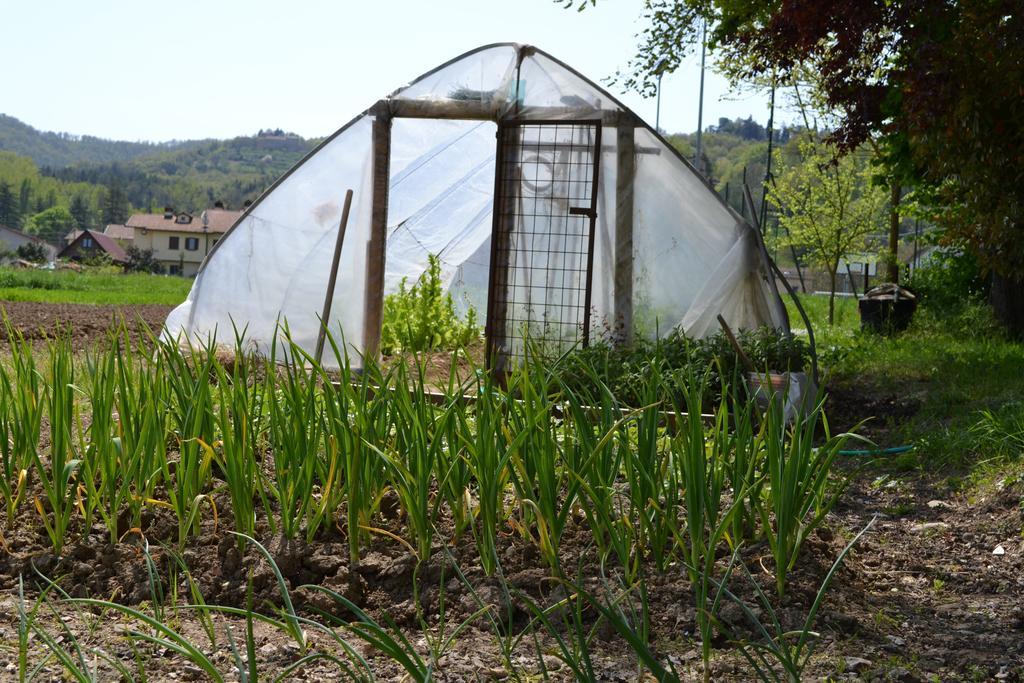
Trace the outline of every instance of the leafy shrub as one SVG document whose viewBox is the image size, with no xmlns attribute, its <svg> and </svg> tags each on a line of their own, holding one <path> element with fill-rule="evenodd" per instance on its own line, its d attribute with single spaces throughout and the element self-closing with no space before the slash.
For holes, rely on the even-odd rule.
<svg viewBox="0 0 1024 683">
<path fill-rule="evenodd" d="M 918 296 L 920 305 L 939 314 L 950 314 L 958 312 L 967 303 L 976 303 L 982 301 L 987 297 L 989 289 L 989 280 L 983 276 L 975 258 L 966 250 L 954 248 L 945 248 L 934 251 L 928 264 L 916 269 L 907 280 L 906 286 Z"/>
<path fill-rule="evenodd" d="M 109 267 L 114 263 L 110 255 L 104 251 L 96 251 L 88 256 L 87 258 L 82 259 L 81 263 L 86 266 L 99 269 Z"/>
<path fill-rule="evenodd" d="M 43 246 L 35 242 L 31 242 L 20 245 L 15 252 L 17 258 L 36 263 L 43 263 L 49 260 L 47 253 Z"/>
<path fill-rule="evenodd" d="M 478 324 L 475 310 L 470 307 L 466 319 L 462 320 L 456 311 L 451 294 L 444 292 L 440 272 L 440 262 L 438 256 L 430 255 L 428 268 L 411 288 L 407 288 L 407 279 L 403 278 L 398 292 L 385 297 L 383 315 L 381 352 L 388 355 L 405 351 L 421 351 L 463 348 L 481 337 L 482 331 Z"/>
<path fill-rule="evenodd" d="M 738 354 L 723 332 L 701 339 L 692 339 L 677 331 L 657 341 L 639 340 L 629 346 L 618 346 L 603 341 L 573 352 L 565 360 L 560 373 L 561 379 L 568 387 L 584 388 L 590 381 L 589 367 L 597 370 L 618 399 L 632 405 L 642 405 L 640 393 L 650 377 L 655 374 L 672 379 L 671 386 L 684 387 L 686 377 L 709 375 L 709 386 L 718 389 L 709 397 L 716 401 L 725 385 L 737 386 L 745 369 Z M 801 337 L 783 334 L 769 326 L 758 329 L 741 331 L 736 335 L 740 347 L 759 371 L 804 371 L 809 366 L 810 354 L 807 344 Z"/>
<path fill-rule="evenodd" d="M 150 249 L 144 250 L 134 246 L 129 246 L 126 250 L 128 260 L 124 266 L 125 272 L 158 273 L 162 272 L 161 264 L 155 259 L 153 250 Z"/>
</svg>

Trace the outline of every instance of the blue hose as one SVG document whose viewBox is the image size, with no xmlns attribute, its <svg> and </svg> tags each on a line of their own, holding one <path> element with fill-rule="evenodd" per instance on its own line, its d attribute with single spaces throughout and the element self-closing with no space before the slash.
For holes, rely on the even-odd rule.
<svg viewBox="0 0 1024 683">
<path fill-rule="evenodd" d="M 837 453 L 842 456 L 869 456 L 896 455 L 908 452 L 914 449 L 914 444 L 906 445 L 881 449 L 868 449 L 862 450 L 858 449 L 850 450 L 841 450 Z"/>
</svg>

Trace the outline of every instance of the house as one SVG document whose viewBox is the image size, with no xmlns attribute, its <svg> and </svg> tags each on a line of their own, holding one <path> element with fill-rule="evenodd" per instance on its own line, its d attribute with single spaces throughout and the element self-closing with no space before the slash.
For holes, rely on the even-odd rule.
<svg viewBox="0 0 1024 683">
<path fill-rule="evenodd" d="M 0 225 L 0 252 L 8 252 L 12 253 L 16 252 L 19 247 L 29 244 L 35 244 L 41 247 L 46 255 L 48 261 L 54 261 L 57 255 L 57 251 L 56 247 L 37 237 L 2 225 Z"/>
<path fill-rule="evenodd" d="M 133 246 L 141 250 L 152 250 L 155 258 L 161 265 L 165 273 L 190 277 L 195 276 L 204 258 L 223 235 L 239 218 L 243 212 L 216 208 L 209 209 L 196 216 L 186 212 L 176 212 L 168 207 L 163 214 L 133 214 L 123 226 L 133 231 Z"/>
<path fill-rule="evenodd" d="M 75 239 L 58 254 L 59 258 L 74 261 L 86 261 L 98 258 L 105 254 L 113 263 L 124 264 L 129 260 L 123 248 L 111 237 L 101 232 L 89 230 L 79 232 L 79 236 Z"/>
</svg>

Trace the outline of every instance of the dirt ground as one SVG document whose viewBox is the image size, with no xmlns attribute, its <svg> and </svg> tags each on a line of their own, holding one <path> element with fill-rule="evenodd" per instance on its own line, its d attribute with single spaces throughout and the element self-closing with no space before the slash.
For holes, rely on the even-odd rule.
<svg viewBox="0 0 1024 683">
<path fill-rule="evenodd" d="M 823 527 L 810 537 L 779 612 L 784 629 L 799 627 L 829 566 L 851 537 L 875 518 L 874 525 L 846 559 L 814 624 L 821 637 L 806 679 L 906 681 L 1024 681 L 1024 481 L 995 481 L 981 493 L 963 494 L 955 481 L 922 472 L 895 473 L 852 458 L 839 464 L 851 482 Z M 453 539 L 449 528 L 442 528 L 431 561 L 418 569 L 404 546 L 379 533 L 356 566 L 349 566 L 346 541 L 339 529 L 331 529 L 309 545 L 272 538 L 263 521 L 260 534 L 283 573 L 300 614 L 318 618 L 316 610 L 346 616 L 345 610 L 303 584 L 318 584 L 339 592 L 377 620 L 392 619 L 422 655 L 428 650 L 426 635 L 449 635 L 484 604 L 493 605 L 490 619 L 480 616 L 454 638 L 439 663 L 441 681 L 509 680 L 511 666 L 522 679 L 572 680 L 571 674 L 557 659 L 557 642 L 549 636 L 519 638 L 533 616 L 528 604 L 553 605 L 566 596 L 532 546 L 510 527 L 501 534 L 501 562 L 506 584 L 483 575 L 471 536 Z M 7 552 L 0 552 L 0 679 L 15 672 L 18 576 L 23 577 L 30 599 L 42 584 L 36 571 L 53 578 L 73 597 L 102 597 L 151 611 L 153 595 L 140 540 L 144 537 L 165 583 L 179 551 L 208 604 L 245 606 L 247 577 L 252 573 L 257 604 L 268 610 L 282 603 L 274 573 L 253 549 L 240 554 L 234 538 L 207 516 L 199 536 L 175 551 L 176 526 L 170 512 L 154 507 L 145 514 L 141 531 L 112 546 L 101 525 L 72 529 L 73 541 L 60 559 L 52 557 L 35 511 L 24 505 L 14 528 L 5 532 Z M 673 566 L 664 574 L 648 576 L 652 647 L 688 680 L 700 680 L 700 648 L 690 587 L 682 567 Z M 137 655 L 122 634 L 134 624 L 120 614 L 63 606 L 59 615 L 84 646 L 97 647 L 131 667 Z M 100 338 L 115 308 L 3 304 L 20 330 L 36 330 L 61 320 L 74 324 L 76 342 Z M 208 651 L 223 672 L 233 662 L 227 633 L 245 634 L 245 620 L 221 615 L 213 618 L 217 644 L 211 645 L 193 612 L 168 610 L 165 620 Z M 563 566 L 578 567 L 586 589 L 600 594 L 605 588 L 601 575 L 615 576 L 616 566 L 602 568 L 584 525 L 571 522 L 563 543 Z M 636 664 L 622 640 L 608 627 L 598 627 L 591 643 L 598 680 L 636 681 Z M 257 656 L 266 674 L 282 671 L 301 656 L 297 647 L 283 632 L 258 623 L 255 630 Z M 148 680 L 204 680 L 202 673 L 161 647 L 135 646 L 145 657 Z M 752 681 L 752 673 L 734 645 L 721 637 L 715 643 L 713 680 Z M 895 407 L 884 397 L 856 408 L 856 400 L 836 402 L 837 411 L 852 422 L 880 411 L 891 424 L 914 407 Z M 743 560 L 769 595 L 772 589 L 770 553 L 762 545 L 745 549 Z M 339 680 L 338 667 L 320 659 L 292 673 L 287 680 Z M 399 668 L 358 644 L 381 680 L 403 680 Z M 737 637 L 753 636 L 739 608 L 729 604 L 720 616 Z M 168 307 L 119 308 L 139 314 L 151 326 L 161 323 Z M 325 633 L 309 628 L 313 648 L 336 653 L 340 650 Z M 395 513 L 381 521 L 384 531 L 403 536 L 404 520 Z M 741 577 L 734 578 L 732 589 L 756 607 L 753 592 Z M 226 494 L 214 494 L 220 520 L 232 519 Z M 61 668 L 51 661 L 44 673 L 58 680 Z M 46 616 L 52 634 L 61 634 L 61 621 Z M 178 589 L 184 603 L 187 591 L 180 572 Z M 588 630 L 596 621 L 590 613 L 585 615 Z M 386 500 L 384 510 L 398 510 Z"/>
<path fill-rule="evenodd" d="M 140 323 L 157 334 L 173 307 L 161 305 L 130 305 L 122 306 L 75 304 L 61 304 L 2 301 L 0 305 L 0 315 L 9 320 L 14 329 L 31 342 L 41 341 L 58 333 L 70 333 L 75 348 L 84 348 L 93 342 L 105 339 L 109 329 L 119 320 L 123 320 L 130 331 L 137 335 Z M 8 344 L 8 335 L 0 332 L 0 345 Z"/>
</svg>

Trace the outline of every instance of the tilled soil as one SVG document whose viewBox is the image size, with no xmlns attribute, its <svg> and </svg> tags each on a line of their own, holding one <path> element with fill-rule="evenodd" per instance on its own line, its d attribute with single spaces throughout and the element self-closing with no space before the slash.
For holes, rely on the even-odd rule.
<svg viewBox="0 0 1024 683">
<path fill-rule="evenodd" d="M 15 331 L 31 342 L 41 342 L 58 334 L 67 334 L 76 348 L 85 348 L 94 342 L 105 340 L 112 326 L 123 320 L 130 333 L 137 336 L 145 327 L 157 334 L 173 307 L 162 305 L 127 305 L 123 306 L 78 304 L 62 304 L 2 301 L 0 305 L 0 314 L 8 319 Z M 7 345 L 9 341 L 6 330 L 0 330 L 0 347 Z"/>
<path fill-rule="evenodd" d="M 814 626 L 822 634 L 808 679 L 859 680 L 1021 680 L 1024 668 L 1024 546 L 1021 539 L 1023 486 L 1017 481 L 974 501 L 952 493 L 938 481 L 893 477 L 878 481 L 861 474 L 856 477 L 825 525 L 810 537 L 778 611 L 784 629 L 798 629 L 831 563 L 850 537 L 876 516 L 875 523 L 840 568 Z M 324 595 L 300 586 L 313 583 L 336 591 L 380 621 L 391 619 L 424 655 L 428 651 L 423 632 L 448 634 L 485 604 L 493 606 L 489 617 L 477 617 L 451 644 L 441 662 L 442 680 L 501 680 L 510 675 L 499 645 L 512 641 L 511 662 L 521 675 L 540 675 L 540 665 L 531 636 L 515 641 L 535 617 L 529 603 L 548 608 L 567 596 L 533 546 L 510 528 L 502 532 L 500 556 L 504 581 L 482 574 L 470 534 L 457 540 L 440 533 L 431 561 L 419 567 L 404 546 L 382 535 L 364 549 L 358 565 L 350 565 L 344 536 L 336 529 L 308 543 L 278 539 L 262 524 L 258 534 L 276 561 L 299 613 L 318 619 L 316 609 L 351 618 L 344 608 Z M 42 585 L 36 571 L 53 578 L 73 597 L 107 597 L 148 611 L 151 584 L 140 534 L 132 532 L 114 545 L 101 525 L 71 531 L 74 539 L 59 560 L 50 553 L 34 512 L 24 507 L 0 563 L 0 632 L 10 635 L 16 624 L 13 598 L 20 575 L 30 587 Z M 248 576 L 252 576 L 256 605 L 266 612 L 282 602 L 275 573 L 253 549 L 239 553 L 237 539 L 206 515 L 201 535 L 189 541 L 180 554 L 208 604 L 244 607 Z M 648 575 L 652 646 L 689 678 L 698 678 L 700 654 L 690 585 L 681 566 Z M 574 521 L 563 540 L 563 566 L 576 569 L 586 590 L 601 596 L 619 571 L 613 563 L 602 569 L 588 532 Z M 598 627 L 591 645 L 600 680 L 635 680 L 635 660 L 612 628 Z M 175 526 L 169 513 L 147 512 L 141 531 L 164 582 L 174 567 Z M 279 671 L 298 658 L 297 651 L 283 632 L 261 628 L 256 641 L 266 670 Z M 752 674 L 735 647 L 721 636 L 715 640 L 714 680 L 749 680 Z M 772 564 L 766 548 L 754 545 L 743 553 L 744 562 L 769 596 L 773 590 Z M 129 663 L 133 654 L 121 635 L 119 629 L 92 628 L 91 644 Z M 754 630 L 737 605 L 727 603 L 720 616 L 737 637 L 754 637 Z M 545 663 L 556 681 L 573 678 L 556 660 L 557 642 L 544 633 L 539 640 Z M 168 680 L 182 674 L 179 660 L 156 657 L 146 665 L 151 680 Z M 198 621 L 181 611 L 174 622 L 207 646 Z M 737 574 L 731 589 L 758 609 L 748 580 Z M 400 673 L 391 661 L 371 657 L 376 672 L 387 680 Z M 244 621 L 218 616 L 216 628 L 244 634 Z M 402 518 L 381 519 L 382 529 L 401 536 L 406 533 Z M 336 676 L 338 670 L 321 662 L 305 669 L 308 676 Z M 230 518 L 230 505 L 225 495 L 215 496 L 221 522 Z M 223 633 L 215 648 L 228 666 L 230 649 Z M 179 570 L 179 593 L 186 602 L 187 586 Z M 313 641 L 329 650 L 331 643 L 318 634 Z M 593 613 L 584 614 L 588 630 L 595 624 Z M 767 626 L 770 615 L 755 608 Z M 69 624 L 88 617 L 71 614 Z"/>
</svg>

